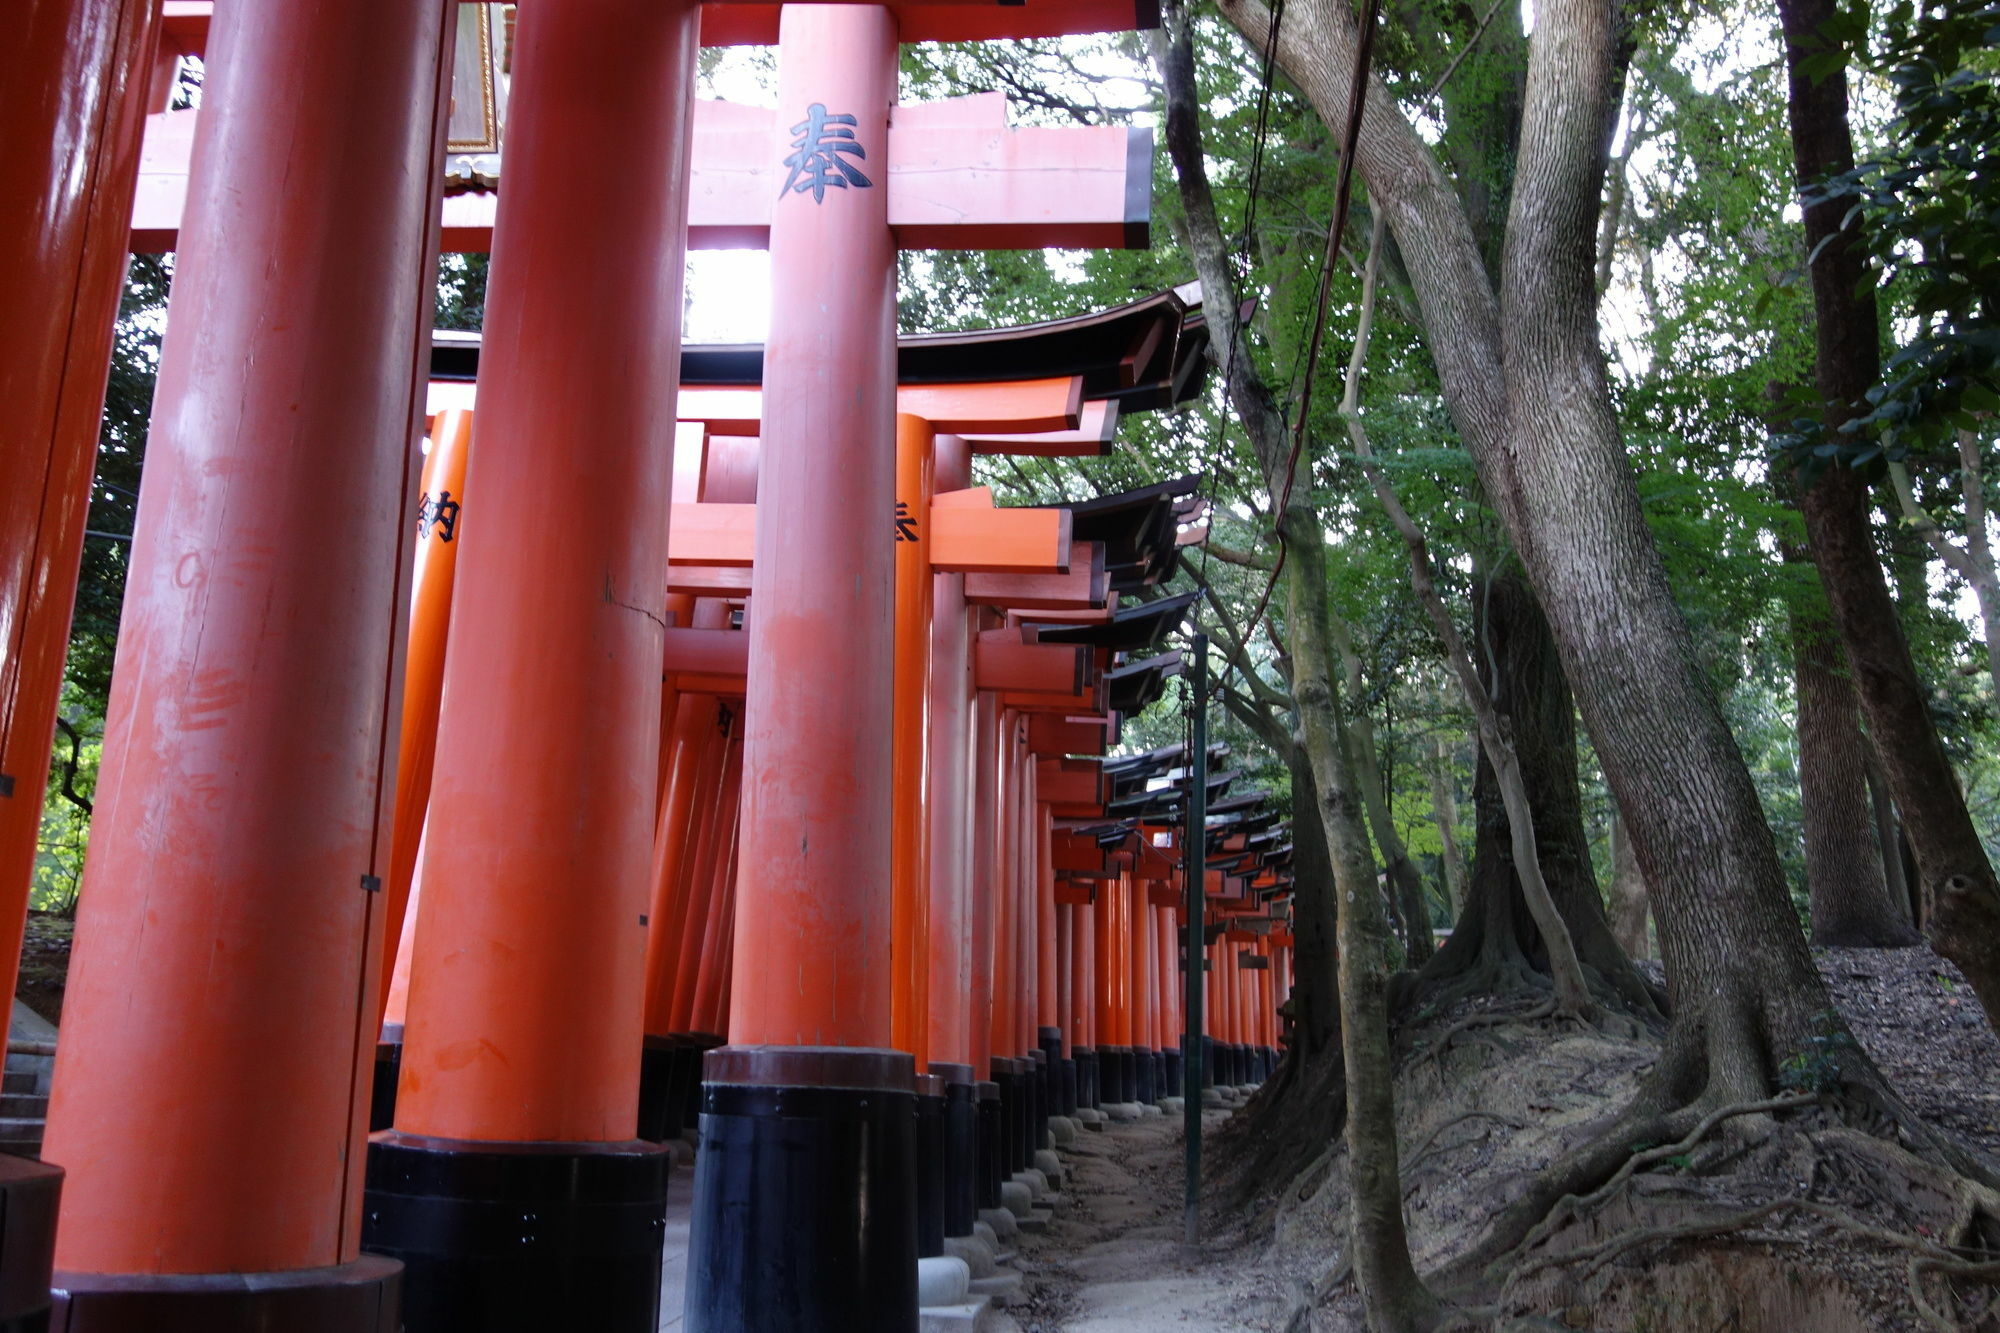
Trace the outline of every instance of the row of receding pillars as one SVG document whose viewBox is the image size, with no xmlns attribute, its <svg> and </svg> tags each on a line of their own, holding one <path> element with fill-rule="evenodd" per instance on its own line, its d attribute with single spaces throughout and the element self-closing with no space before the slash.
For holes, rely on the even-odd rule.
<svg viewBox="0 0 2000 1333">
<path fill-rule="evenodd" d="M 690 1039 L 711 1019 L 730 1041 L 704 1059 L 690 1327 L 901 1327 L 914 1321 L 917 1063 L 983 1109 L 981 1084 L 1020 1080 L 1022 1119 L 1066 1026 L 1100 1051 L 1169 1044 L 1145 979 L 1165 977 L 1170 921 L 1140 877 L 1057 911 L 1022 723 L 990 695 L 964 696 L 968 822 L 932 838 L 993 869 L 992 913 L 969 912 L 943 965 L 921 942 L 949 936 L 897 873 L 895 555 L 884 534 L 897 485 L 891 440 L 926 428 L 895 413 L 894 246 L 881 189 L 788 190 L 772 212 L 773 333 L 766 354 L 745 708 L 678 690 L 661 716 L 688 126 L 697 8 L 664 0 L 571 0 L 522 8 L 489 300 L 470 517 L 456 535 L 448 620 L 421 850 L 396 810 L 406 681 L 422 670 L 406 589 L 422 586 L 406 534 L 422 490 L 407 445 L 419 428 L 452 4 L 383 0 L 287 5 L 218 0 L 140 511 L 45 1154 L 68 1169 L 55 1257 L 60 1328 L 640 1327 L 656 1304 L 665 1154 L 634 1136 L 647 1032 Z M 12 858 L 39 802 L 144 109 L 158 87 L 150 0 L 45 0 L 26 10 L 0 64 L 0 330 L 7 422 L 0 510 L 6 662 L 0 809 Z M 878 161 L 895 90 L 897 15 L 870 5 L 793 5 L 782 14 L 780 126 L 835 108 Z M 362 1151 L 388 970 L 386 883 L 416 880 L 394 1126 Z M 1251 982 L 1214 1007 L 1247 1045 L 1277 998 Z M 897 1002 L 911 949 L 932 974 Z"/>
</svg>

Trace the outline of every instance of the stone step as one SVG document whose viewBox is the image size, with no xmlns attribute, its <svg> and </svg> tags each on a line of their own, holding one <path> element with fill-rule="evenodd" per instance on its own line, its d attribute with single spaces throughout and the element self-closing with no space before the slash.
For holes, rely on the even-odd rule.
<svg viewBox="0 0 2000 1333">
<path fill-rule="evenodd" d="M 991 1333 L 1000 1327 L 995 1318 L 997 1312 L 990 1297 L 980 1296 L 970 1302 L 953 1306 L 921 1307 L 919 1311 L 919 1333 Z"/>
<path fill-rule="evenodd" d="M 31 1093 L 16 1093 L 11 1091 L 0 1095 L 0 1117 L 41 1120 L 46 1118 L 48 1097 Z"/>
<path fill-rule="evenodd" d="M 33 1093 L 36 1081 L 33 1070 L 19 1071 L 9 1069 L 0 1079 L 0 1093 L 14 1094 L 19 1093 Z"/>
</svg>

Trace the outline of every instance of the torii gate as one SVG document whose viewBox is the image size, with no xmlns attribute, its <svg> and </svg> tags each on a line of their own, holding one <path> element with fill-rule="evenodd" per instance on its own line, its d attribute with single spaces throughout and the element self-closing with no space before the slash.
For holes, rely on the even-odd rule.
<svg viewBox="0 0 2000 1333">
<path fill-rule="evenodd" d="M 412 366 L 435 249 L 450 0 L 356 0 L 329 6 L 218 0 L 130 596 L 106 767 L 47 1149 L 72 1168 L 58 1244 L 59 1300 L 71 1327 L 396 1327 L 399 1266 L 359 1254 L 360 1153 L 390 801 L 407 447 L 416 419 Z M 452 618 L 464 654 L 446 668 L 425 910 L 467 942 L 459 961 L 418 970 L 400 1114 L 413 1131 L 370 1150 L 370 1188 L 426 1199 L 440 1229 L 411 1238 L 409 1328 L 478 1310 L 487 1327 L 650 1328 L 656 1289 L 661 1155 L 627 1139 L 639 1062 L 647 803 L 630 797 L 655 782 L 669 490 L 658 440 L 671 433 L 697 8 L 686 0 L 540 0 L 523 6 L 487 328 L 494 396 L 480 432 L 482 526 L 469 530 Z M 768 219 L 779 312 L 767 368 L 769 461 L 750 687 L 770 700 L 745 738 L 744 919 L 791 945 L 798 985 L 736 1003 L 729 1051 L 712 1058 L 698 1208 L 694 1327 L 914 1326 L 914 1246 L 904 1238 L 910 1056 L 887 1053 L 888 989 L 865 972 L 886 920 L 890 551 L 870 518 L 893 504 L 893 227 L 883 166 L 898 42 L 1131 27 L 1129 4 L 716 5 L 712 40 L 781 32 L 780 108 L 764 153 L 788 171 Z M 818 1175 L 727 1232 L 716 1220 L 801 1118 L 817 1127 Z M 549 1003 L 495 1033 L 491 997 L 530 982 L 501 956 L 573 968 L 532 974 Z M 460 1224 L 497 1207 L 522 1215 L 535 1264 Z M 80 83 L 113 88 L 144 60 L 105 46 Z M 592 332 L 637 351 L 639 363 L 595 364 L 579 352 Z M 593 1266 L 556 1238 L 602 1226 Z M 548 470 L 546 442 L 569 435 L 590 445 Z M 810 697 L 799 685 L 808 662 L 835 688 Z M 105 0 L 64 0 L 56 12 L 124 9 Z M 1010 229 L 968 244 L 1024 244 Z"/>
</svg>

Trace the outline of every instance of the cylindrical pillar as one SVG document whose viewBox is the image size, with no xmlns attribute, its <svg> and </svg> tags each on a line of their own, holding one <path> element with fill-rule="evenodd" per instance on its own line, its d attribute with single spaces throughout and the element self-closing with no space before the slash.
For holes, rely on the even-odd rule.
<svg viewBox="0 0 2000 1333">
<path fill-rule="evenodd" d="M 450 12 L 444 0 L 282 5 L 218 3 L 207 52 L 208 91 L 194 156 L 130 577 L 46 1150 L 71 1171 L 55 1261 L 65 1329 L 397 1328 L 397 1264 L 359 1255 L 360 1156 L 372 1073 L 382 929 L 379 877 L 387 871 L 396 648 L 413 492 L 422 333 L 428 328 Z"/>
<path fill-rule="evenodd" d="M 450 612 L 459 543 L 472 422 L 470 410 L 454 409 L 440 412 L 432 422 L 415 523 L 415 546 L 403 691 L 390 865 L 384 888 L 385 924 L 378 1021 L 385 1010 L 403 935 L 432 780 Z"/>
<path fill-rule="evenodd" d="M 671 1016 L 676 969 L 682 948 L 682 922 L 685 906 L 684 852 L 693 840 L 699 768 L 714 749 L 708 742 L 715 730 L 717 701 L 711 695 L 677 694 L 662 761 L 662 791 L 652 853 L 645 967 L 644 1040 L 639 1094 L 638 1137 L 658 1142 L 681 1136 L 698 1082 L 698 1054 L 673 1028 Z"/>
<path fill-rule="evenodd" d="M 0 979 L 12 996 L 35 865 L 42 809 L 84 539 L 112 334 L 120 296 L 147 95 L 157 41 L 158 6 L 150 0 L 54 0 L 11 15 L 8 39 L 0 48 L 0 273 L 0 404 L 0 652 Z M 0 1285 L 0 1327 L 47 1318 L 51 1251 L 62 1172 L 49 1162 L 0 1161 L 0 1252 L 27 1257 L 16 1280 Z"/>
<path fill-rule="evenodd" d="M 714 793 L 701 795 L 702 825 L 695 842 L 688 872 L 689 879 L 670 1021 L 672 1031 L 694 1033 L 695 997 L 701 973 L 707 961 L 704 951 L 714 940 L 722 880 L 717 875 L 732 850 L 740 851 L 738 820 L 743 759 L 742 710 L 725 701 L 722 706 L 726 731 L 722 749 L 723 759 Z"/>
<path fill-rule="evenodd" d="M 395 1127 L 371 1145 L 368 1173 L 369 1248 L 406 1260 L 408 1329 L 655 1328 L 667 1157 L 636 1138 L 649 866 L 656 811 L 668 530 L 698 6 L 685 0 L 569 0 L 523 8 L 516 28 L 504 189 L 499 200 L 469 487 L 479 498 L 479 519 L 461 538 Z M 496 1207 L 525 1219 L 499 1232 L 485 1221 Z"/>
<path fill-rule="evenodd" d="M 887 123 L 897 90 L 898 52 L 894 15 L 884 6 L 796 4 L 781 10 L 776 135 L 769 152 L 784 172 L 770 217 L 772 320 L 765 355 L 748 675 L 730 1044 L 706 1059 L 685 1312 L 689 1330 L 915 1329 L 914 1060 L 892 1047 L 892 729 L 895 550 L 895 246 L 888 222 Z"/>
<path fill-rule="evenodd" d="M 87 517 L 114 322 L 118 311 L 148 88 L 157 42 L 158 5 L 150 0 L 46 0 L 10 15 L 7 41 L 0 45 L 0 274 L 0 404 L 0 636 L 0 976 L 11 996 L 36 856 L 41 813 Z"/>
<path fill-rule="evenodd" d="M 969 778 L 971 804 L 969 817 L 971 850 L 968 884 L 968 968 L 967 1041 L 972 1053 L 980 1131 L 978 1163 L 978 1201 L 981 1208 L 1000 1206 L 1000 1185 L 1008 1173 L 1005 1163 L 1004 1106 L 1001 1099 L 1002 1065 L 992 1041 L 991 1013 L 995 1002 L 994 979 L 1000 831 L 998 817 L 999 771 L 999 712 L 996 696 L 983 692 L 974 697 Z M 984 613 L 974 618 L 973 634 L 983 627 Z"/>
<path fill-rule="evenodd" d="M 892 1043 L 913 1053 L 918 1070 L 926 1069 L 929 1057 L 928 987 L 929 943 L 929 746 L 933 576 L 930 565 L 929 510 L 934 478 L 933 431 L 922 418 L 900 413 L 895 421 L 895 579 L 892 759 Z"/>
<path fill-rule="evenodd" d="M 976 1068 L 969 1027 L 971 968 L 969 882 L 972 850 L 969 770 L 974 689 L 970 623 L 962 573 L 929 574 L 933 584 L 930 633 L 930 727 L 928 743 L 928 950 L 927 981 L 928 1072 L 944 1080 L 944 1229 L 947 1236 L 971 1235 L 976 1220 L 978 1159 L 977 1086 L 986 1071 Z M 970 453 L 961 437 L 937 436 L 933 448 L 933 488 L 959 490 L 970 484 Z"/>
<path fill-rule="evenodd" d="M 1150 880 L 1136 877 L 1130 881 L 1127 911 L 1129 945 L 1132 961 L 1131 984 L 1131 1029 L 1136 1085 L 1135 1101 L 1154 1102 L 1159 1095 L 1152 1063 L 1154 983 L 1153 970 L 1153 937 L 1150 904 Z"/>
</svg>

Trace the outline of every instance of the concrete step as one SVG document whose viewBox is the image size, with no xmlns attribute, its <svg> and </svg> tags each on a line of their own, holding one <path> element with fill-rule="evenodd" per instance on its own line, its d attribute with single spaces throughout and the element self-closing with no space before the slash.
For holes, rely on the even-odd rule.
<svg viewBox="0 0 2000 1333">
<path fill-rule="evenodd" d="M 40 1120 L 46 1118 L 48 1097 L 32 1093 L 18 1093 L 8 1092 L 0 1095 L 0 1117 Z"/>
<path fill-rule="evenodd" d="M 990 1297 L 981 1296 L 965 1304 L 950 1306 L 921 1307 L 919 1311 L 919 1333 L 991 1333 L 999 1327 L 995 1317 L 997 1313 Z"/>
<path fill-rule="evenodd" d="M 19 1093 L 33 1093 L 36 1081 L 35 1073 L 31 1070 L 19 1071 L 9 1069 L 0 1079 L 0 1093 L 14 1094 Z"/>
</svg>

